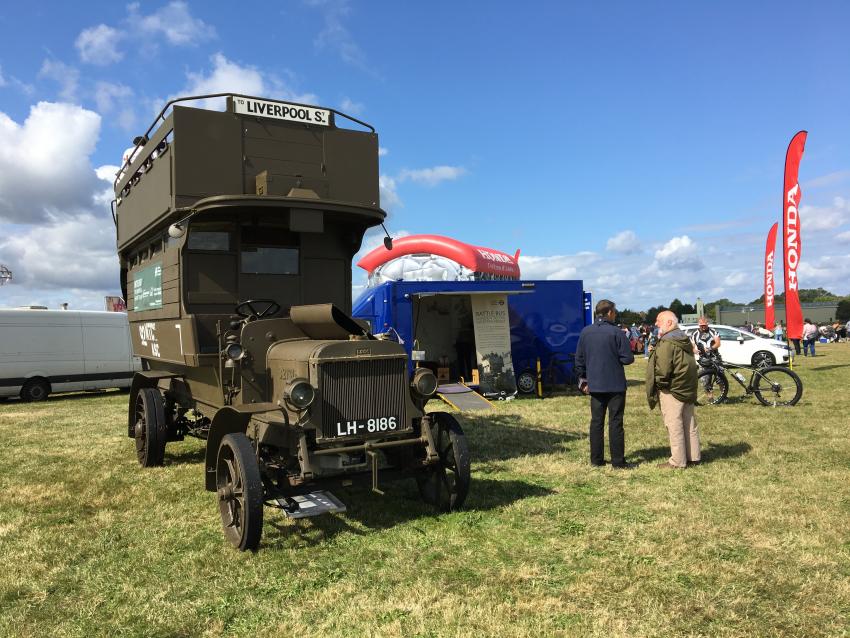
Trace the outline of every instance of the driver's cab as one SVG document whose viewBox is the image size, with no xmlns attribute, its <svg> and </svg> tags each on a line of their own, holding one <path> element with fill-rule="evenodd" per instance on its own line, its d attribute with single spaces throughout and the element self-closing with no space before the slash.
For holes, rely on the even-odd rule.
<svg viewBox="0 0 850 638">
<path fill-rule="evenodd" d="M 217 322 L 226 325 L 236 314 L 244 319 L 287 316 L 289 307 L 317 303 L 332 303 L 341 308 L 350 308 L 351 274 L 348 265 L 359 244 L 359 233 L 354 243 L 351 233 L 342 228 L 325 228 L 323 211 L 313 211 L 315 232 L 292 231 L 289 208 L 258 212 L 243 208 L 205 216 L 200 214 L 189 223 L 181 257 L 183 274 L 183 301 L 187 314 L 194 317 L 199 353 L 218 353 Z M 271 300 L 281 308 L 277 311 L 267 303 L 244 304 L 250 300 Z"/>
</svg>

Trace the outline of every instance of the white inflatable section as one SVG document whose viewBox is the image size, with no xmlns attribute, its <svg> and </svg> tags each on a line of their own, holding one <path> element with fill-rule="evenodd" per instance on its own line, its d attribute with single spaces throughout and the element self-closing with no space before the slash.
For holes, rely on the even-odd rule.
<svg viewBox="0 0 850 638">
<path fill-rule="evenodd" d="M 396 258 L 376 268 L 369 277 L 368 287 L 375 287 L 389 281 L 475 281 L 474 271 L 452 260 L 443 257 L 430 254 L 414 254 Z"/>
</svg>

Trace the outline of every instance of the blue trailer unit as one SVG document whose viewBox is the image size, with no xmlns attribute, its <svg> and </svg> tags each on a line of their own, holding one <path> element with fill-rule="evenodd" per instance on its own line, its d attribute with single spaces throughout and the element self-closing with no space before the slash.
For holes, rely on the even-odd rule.
<svg viewBox="0 0 850 638">
<path fill-rule="evenodd" d="M 471 377 L 462 372 L 463 340 L 470 341 L 471 315 L 467 326 L 464 318 L 471 295 L 502 293 L 507 295 L 508 301 L 513 368 L 518 377 L 524 370 L 535 370 L 539 358 L 542 367 L 547 369 L 553 356 L 557 355 L 556 364 L 567 379 L 572 370 L 572 356 L 575 352 L 580 332 L 588 322 L 590 297 L 583 289 L 581 280 L 511 281 L 476 281 L 460 282 L 406 281 L 388 282 L 364 291 L 353 304 L 353 316 L 369 321 L 374 333 L 397 333 L 409 355 L 415 349 L 424 349 L 427 353 L 432 342 L 442 342 L 430 348 L 435 353 L 426 355 L 429 360 L 447 357 L 457 363 L 457 376 Z M 442 331 L 448 333 L 439 338 L 431 336 Z M 472 334 L 472 357 L 475 353 L 474 338 Z M 455 347 L 450 346 L 454 338 Z"/>
</svg>

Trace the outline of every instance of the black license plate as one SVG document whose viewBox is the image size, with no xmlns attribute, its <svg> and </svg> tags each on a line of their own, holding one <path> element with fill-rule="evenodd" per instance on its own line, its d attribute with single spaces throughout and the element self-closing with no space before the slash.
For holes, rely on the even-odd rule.
<svg viewBox="0 0 850 638">
<path fill-rule="evenodd" d="M 362 419 L 357 419 L 342 421 L 337 421 L 334 436 L 340 437 L 355 436 L 363 436 L 394 432 L 401 429 L 400 418 L 393 416 L 391 417 L 377 417 Z"/>
</svg>

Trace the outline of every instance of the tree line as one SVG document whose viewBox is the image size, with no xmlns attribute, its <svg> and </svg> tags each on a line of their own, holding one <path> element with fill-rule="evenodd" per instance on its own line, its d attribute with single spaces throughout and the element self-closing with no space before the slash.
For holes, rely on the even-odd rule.
<svg viewBox="0 0 850 638">
<path fill-rule="evenodd" d="M 679 318 L 684 314 L 696 314 L 695 305 L 687 304 L 676 298 L 671 301 L 669 305 L 654 306 L 644 311 L 637 311 L 626 308 L 619 310 L 619 322 L 626 324 L 638 324 L 645 323 L 654 324 L 658 314 L 664 310 L 672 310 Z M 823 288 L 801 289 L 798 292 L 801 303 L 830 302 L 838 301 L 838 307 L 836 313 L 836 319 L 843 322 L 850 320 L 850 295 L 846 296 L 836 295 Z M 705 303 L 705 314 L 710 317 L 714 317 L 716 307 L 763 305 L 764 301 L 764 294 L 748 303 L 735 302 L 727 298 L 723 298 Z M 775 295 L 775 303 L 783 304 L 785 300 L 785 292 Z"/>
</svg>

